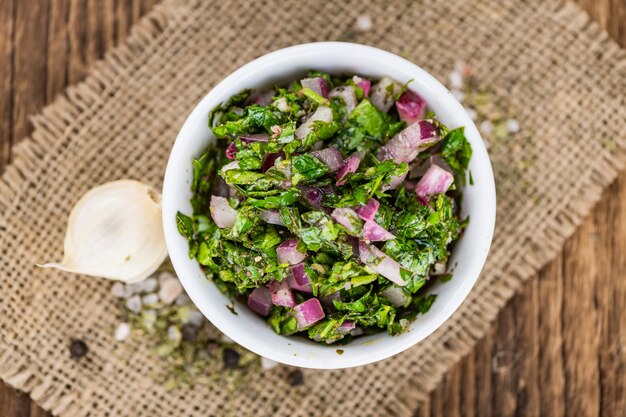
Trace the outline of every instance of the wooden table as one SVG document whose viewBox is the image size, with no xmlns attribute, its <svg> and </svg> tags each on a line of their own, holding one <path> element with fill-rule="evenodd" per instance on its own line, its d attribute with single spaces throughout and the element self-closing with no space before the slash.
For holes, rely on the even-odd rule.
<svg viewBox="0 0 626 417">
<path fill-rule="evenodd" d="M 522 292 L 513 298 L 503 310 L 489 332 L 473 351 L 448 373 L 438 388 L 431 394 L 427 406 L 414 412 L 416 416 L 475 417 L 508 416 L 626 416 L 626 253 L 626 171 L 605 192 L 600 202 L 577 232 L 567 243 L 559 256 L 526 284 Z M 32 131 L 27 116 L 38 111 L 66 87 L 81 80 L 91 66 L 106 50 L 124 40 L 131 27 L 157 0 L 0 0 L 0 173 L 11 160 L 11 147 Z M 622 46 L 626 46 L 626 0 L 577 0 Z M 19 393 L 0 383 L 0 417 L 49 416 L 23 393 Z"/>
</svg>

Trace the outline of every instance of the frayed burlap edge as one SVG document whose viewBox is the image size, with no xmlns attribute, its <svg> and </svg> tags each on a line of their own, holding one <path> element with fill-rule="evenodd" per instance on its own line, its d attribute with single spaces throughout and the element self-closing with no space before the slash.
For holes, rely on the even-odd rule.
<svg viewBox="0 0 626 417">
<path fill-rule="evenodd" d="M 624 165 L 626 138 L 617 137 L 618 152 L 605 152 L 603 156 L 604 166 L 597 165 L 582 187 L 583 193 L 535 240 L 545 243 L 521 255 L 521 261 L 515 263 L 511 270 L 505 272 L 514 279 L 507 280 L 507 286 L 493 295 L 488 306 L 484 304 L 462 317 L 466 324 L 453 337 L 445 341 L 446 333 L 439 332 L 432 336 L 430 346 L 446 346 L 444 351 L 438 350 L 431 360 L 426 361 L 420 374 L 410 377 L 406 383 L 393 393 L 385 411 L 390 416 L 404 416 L 412 414 L 418 405 L 429 401 L 425 393 L 434 389 L 448 369 L 470 351 L 478 339 L 482 338 L 499 311 L 520 287 L 523 282 L 554 257 L 601 196 L 602 192 L 615 178 Z M 84 111 L 96 105 L 99 97 L 115 77 L 127 71 L 135 56 L 157 42 L 164 28 L 184 4 L 178 0 L 167 0 L 157 6 L 134 27 L 126 43 L 110 51 L 102 61 L 95 65 L 89 77 L 78 85 L 71 87 L 38 115 L 32 118 L 35 129 L 30 138 L 21 141 L 14 149 L 14 160 L 0 180 L 0 232 L 6 230 L 6 220 L 3 216 L 27 183 L 30 173 L 52 147 L 59 146 L 59 139 L 79 122 Z M 16 388 L 29 392 L 31 397 L 44 408 L 55 413 L 75 414 L 77 410 L 74 396 L 62 395 L 51 379 L 39 376 L 27 364 L 21 363 L 8 350 L 0 353 L 0 378 Z M 593 47 L 616 61 L 616 70 L 626 70 L 626 55 L 577 5 L 568 2 L 556 4 L 544 4 L 545 10 L 566 28 L 584 33 L 596 41 Z"/>
</svg>

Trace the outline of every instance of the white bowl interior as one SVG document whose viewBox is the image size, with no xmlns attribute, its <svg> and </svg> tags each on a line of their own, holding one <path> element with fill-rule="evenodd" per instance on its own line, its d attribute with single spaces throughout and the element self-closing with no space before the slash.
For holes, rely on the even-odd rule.
<svg viewBox="0 0 626 417">
<path fill-rule="evenodd" d="M 268 54 L 244 66 L 230 75 L 209 92 L 188 117 L 177 137 L 170 156 L 165 177 L 163 195 L 163 218 L 165 235 L 170 256 L 176 271 L 189 296 L 207 318 L 225 334 L 244 347 L 272 360 L 295 366 L 323 369 L 352 367 L 377 361 L 401 352 L 428 336 L 447 320 L 466 297 L 477 279 L 486 259 L 492 238 L 495 221 L 495 189 L 492 170 L 488 155 L 478 131 L 462 106 L 442 84 L 416 65 L 393 54 L 372 47 L 346 43 L 326 42 L 294 46 Z M 462 208 L 463 215 L 470 215 L 471 220 L 463 236 L 456 244 L 449 264 L 453 269 L 453 279 L 446 283 L 435 283 L 431 291 L 439 296 L 427 314 L 418 316 L 406 333 L 393 337 L 383 333 L 355 339 L 351 344 L 344 346 L 324 346 L 299 337 L 286 337 L 275 334 L 265 321 L 240 303 L 236 303 L 236 316 L 226 306 L 232 302 L 219 291 L 213 283 L 206 279 L 197 262 L 188 258 L 188 243 L 177 231 L 175 223 L 176 211 L 191 214 L 190 200 L 191 196 L 190 186 L 192 178 L 191 161 L 203 153 L 214 138 L 207 126 L 208 114 L 217 105 L 243 89 L 285 83 L 303 75 L 311 68 L 337 74 L 357 74 L 374 78 L 389 76 L 402 82 L 412 81 L 408 87 L 422 96 L 441 121 L 451 128 L 463 126 L 473 149 L 470 170 L 475 184 L 465 187 Z"/>
</svg>

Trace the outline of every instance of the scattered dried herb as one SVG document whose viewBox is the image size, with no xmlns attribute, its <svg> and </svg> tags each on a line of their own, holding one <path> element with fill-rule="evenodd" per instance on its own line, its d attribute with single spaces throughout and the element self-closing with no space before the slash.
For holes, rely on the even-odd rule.
<svg viewBox="0 0 626 417">
<path fill-rule="evenodd" d="M 173 300 L 171 289 L 177 290 L 170 280 L 176 279 L 170 265 L 164 265 L 155 275 L 141 282 L 128 285 L 117 283 L 112 287 L 112 292 L 120 301 L 120 316 L 123 320 L 116 334 L 118 341 L 123 342 L 131 333 L 118 331 L 120 327 L 128 326 L 132 329 L 132 334 L 138 334 L 152 346 L 151 351 L 165 364 L 164 371 L 151 376 L 163 383 L 166 389 L 189 388 L 196 384 L 206 384 L 219 383 L 235 390 L 242 382 L 247 373 L 260 369 L 260 360 L 258 356 L 242 348 L 220 334 L 197 309 L 183 291 Z M 167 283 L 169 291 L 163 291 L 162 283 Z"/>
</svg>

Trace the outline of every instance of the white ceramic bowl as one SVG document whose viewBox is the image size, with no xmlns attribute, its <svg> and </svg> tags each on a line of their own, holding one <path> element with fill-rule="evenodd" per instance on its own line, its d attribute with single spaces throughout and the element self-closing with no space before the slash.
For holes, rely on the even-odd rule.
<svg viewBox="0 0 626 417">
<path fill-rule="evenodd" d="M 488 154 L 478 131 L 463 107 L 443 85 L 432 76 L 414 64 L 396 55 L 376 48 L 351 43 L 325 42 L 294 46 L 273 52 L 248 63 L 227 77 L 213 88 L 194 109 L 184 124 L 175 141 L 166 170 L 163 193 L 163 223 L 168 250 L 176 272 L 189 296 L 205 316 L 226 335 L 242 346 L 264 357 L 286 364 L 302 367 L 324 369 L 343 368 L 363 365 L 387 358 L 401 352 L 424 339 L 442 325 L 454 312 L 467 296 L 478 277 L 488 254 L 495 223 L 495 188 L 492 170 Z M 439 120 L 451 128 L 463 126 L 473 149 L 470 169 L 475 185 L 465 187 L 462 210 L 464 215 L 470 215 L 471 221 L 463 236 L 455 246 L 449 265 L 454 265 L 453 279 L 446 283 L 435 283 L 431 291 L 439 295 L 428 314 L 420 315 L 411 325 L 409 331 L 398 336 L 390 336 L 384 332 L 356 339 L 346 346 L 321 345 L 299 337 L 286 337 L 275 334 L 265 321 L 242 304 L 236 303 L 237 316 L 226 307 L 230 302 L 202 272 L 197 261 L 188 259 L 188 242 L 178 233 L 175 223 L 176 211 L 191 214 L 190 197 L 190 184 L 192 179 L 191 160 L 201 155 L 214 138 L 207 125 L 207 118 L 211 109 L 243 89 L 261 87 L 289 81 L 302 77 L 310 68 L 335 73 L 355 74 L 375 78 L 389 76 L 404 83 L 412 79 L 409 88 L 424 98 Z M 344 350 L 339 355 L 337 349 Z"/>
</svg>

